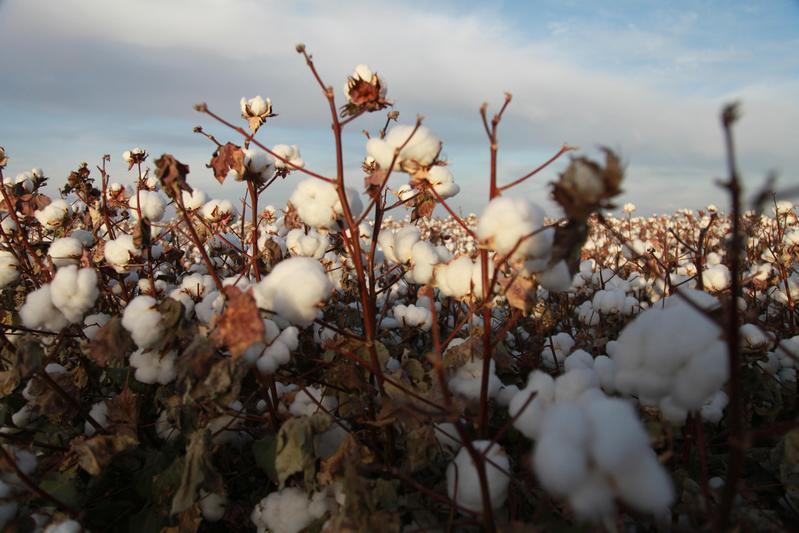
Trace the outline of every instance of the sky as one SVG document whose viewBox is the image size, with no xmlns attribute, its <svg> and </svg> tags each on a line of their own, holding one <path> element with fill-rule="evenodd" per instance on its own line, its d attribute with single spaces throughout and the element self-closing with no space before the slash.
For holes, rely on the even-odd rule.
<svg viewBox="0 0 799 533">
<path fill-rule="evenodd" d="M 193 104 L 205 101 L 212 110 L 241 125 L 239 98 L 260 95 L 271 98 L 276 116 L 257 135 L 263 144 L 298 144 L 309 169 L 330 175 L 336 170 L 327 102 L 294 47 L 302 41 L 312 53 L 324 82 L 336 88 L 338 104 L 343 100 L 341 88 L 357 63 L 366 63 L 385 79 L 401 123 L 413 123 L 417 113 L 444 142 L 444 153 L 462 192 L 449 202 L 464 212 L 481 212 L 487 198 L 489 150 L 477 110 L 484 101 L 496 110 L 507 90 L 514 95 L 499 131 L 499 181 L 508 183 L 544 161 L 564 143 L 581 147 L 580 154 L 595 157 L 601 144 L 619 151 L 628 167 L 621 203 L 634 202 L 642 214 L 726 203 L 715 181 L 726 174 L 718 113 L 726 102 L 739 101 L 743 113 L 735 134 L 747 191 L 754 192 L 769 171 L 776 171 L 782 186 L 799 183 L 799 0 L 742 1 L 469 1 L 183 0 L 0 0 L 0 143 L 10 156 L 8 175 L 40 166 L 56 185 L 84 160 L 95 165 L 106 152 L 112 156 L 112 180 L 133 183 L 120 154 L 139 145 L 156 157 L 167 151 L 191 166 L 190 183 L 217 198 L 239 198 L 243 189 L 238 183 L 218 184 L 206 166 L 214 146 L 191 130 L 199 124 L 223 141 L 240 142 L 240 137 L 192 109 Z M 351 124 L 345 133 L 346 180 L 354 187 L 362 186 L 363 130 L 377 131 L 385 117 L 377 112 Z M 568 163 L 567 157 L 514 191 L 552 209 L 547 186 Z M 261 202 L 283 205 L 300 176 L 294 175 L 265 192 Z M 399 187 L 404 176 L 396 174 L 389 185 Z"/>
</svg>

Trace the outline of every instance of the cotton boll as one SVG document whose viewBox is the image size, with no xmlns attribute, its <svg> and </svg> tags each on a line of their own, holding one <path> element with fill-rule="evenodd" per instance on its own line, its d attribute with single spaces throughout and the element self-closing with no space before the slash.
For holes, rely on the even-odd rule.
<svg viewBox="0 0 799 533">
<path fill-rule="evenodd" d="M 768 348 L 771 343 L 770 337 L 757 326 L 753 324 L 743 324 L 740 328 L 740 335 L 743 347 L 749 350 L 755 351 Z"/>
<path fill-rule="evenodd" d="M 472 401 L 479 401 L 481 396 L 481 390 L 483 370 L 483 359 L 474 358 L 458 368 L 453 376 L 449 380 L 448 385 L 451 391 L 455 394 L 460 395 Z M 496 375 L 495 364 L 494 360 L 492 359 L 489 366 L 488 397 L 494 397 L 502 386 L 502 383 Z"/>
<path fill-rule="evenodd" d="M 305 164 L 302 158 L 301 158 L 299 149 L 297 145 L 277 144 L 271 150 L 277 155 L 288 161 L 287 163 L 280 159 L 275 160 L 274 164 L 277 169 L 285 169 L 290 171 L 296 167 L 302 168 Z"/>
<path fill-rule="evenodd" d="M 140 254 L 140 250 L 135 245 L 132 235 L 122 235 L 114 239 L 106 242 L 104 248 L 104 259 L 119 273 L 123 273 L 127 272 L 127 266 L 133 258 Z"/>
<path fill-rule="evenodd" d="M 71 213 L 72 210 L 65 200 L 61 199 L 56 199 L 43 208 L 34 212 L 34 216 L 45 229 L 50 230 L 54 230 L 60 226 L 67 215 Z"/>
<path fill-rule="evenodd" d="M 555 402 L 555 383 L 553 378 L 546 373 L 536 370 L 531 373 L 526 387 L 522 389 L 511 399 L 508 410 L 510 416 L 515 419 L 513 426 L 530 439 L 537 437 L 546 407 Z"/>
<path fill-rule="evenodd" d="M 56 524 L 50 524 L 44 529 L 44 533 L 80 533 L 84 530 L 80 523 L 74 520 L 65 520 Z"/>
<path fill-rule="evenodd" d="M 569 503 L 574 512 L 579 516 L 592 521 L 598 521 L 604 517 L 611 516 L 614 510 L 614 493 L 613 489 L 605 477 L 600 473 L 593 471 L 588 474 L 568 495 Z"/>
<path fill-rule="evenodd" d="M 406 278 L 410 282 L 422 285 L 428 284 L 432 279 L 435 265 L 439 263 L 439 256 L 434 247 L 429 243 L 425 241 L 420 241 L 415 243 L 411 249 L 411 261 L 412 269 L 407 273 Z"/>
<path fill-rule="evenodd" d="M 24 326 L 31 329 L 40 329 L 55 332 L 59 331 L 68 325 L 70 322 L 58 308 L 53 305 L 51 286 L 46 284 L 28 294 L 24 303 L 20 309 L 19 314 Z"/>
<path fill-rule="evenodd" d="M 615 392 L 615 379 L 616 367 L 614 361 L 607 356 L 601 355 L 594 359 L 593 369 L 597 374 L 601 388 L 607 393 L 611 393 Z"/>
<path fill-rule="evenodd" d="M 461 506 L 472 511 L 479 512 L 483 511 L 483 505 L 477 468 L 466 448 L 462 448 L 455 458 L 449 465 L 447 469 L 447 488 L 449 497 L 453 499 Z M 510 468 L 510 463 L 502 447 L 497 444 L 491 445 L 490 441 L 481 440 L 472 442 L 473 448 L 479 453 L 483 453 L 490 447 L 485 457 L 486 461 L 485 466 L 488 489 L 492 508 L 497 509 L 501 507 L 507 498 L 508 487 L 510 479 L 506 473 Z"/>
<path fill-rule="evenodd" d="M 337 230 L 336 221 L 344 212 L 335 185 L 312 178 L 310 178 L 299 183 L 289 199 L 290 203 L 297 209 L 297 213 L 302 221 L 309 226 L 316 228 L 325 228 L 331 230 Z M 363 206 L 357 191 L 348 188 L 345 192 L 353 216 L 358 216 Z"/>
<path fill-rule="evenodd" d="M 533 467 L 537 477 L 545 489 L 559 495 L 565 495 L 578 487 L 583 479 L 588 475 L 588 457 L 585 449 L 587 436 L 582 430 L 586 425 L 586 420 L 580 409 L 571 405 L 554 405 L 545 416 L 541 429 L 541 436 L 537 441 L 533 456 Z M 557 424 L 561 427 L 566 427 L 577 432 L 572 439 L 562 434 L 555 428 L 548 428 L 553 424 Z"/>
<path fill-rule="evenodd" d="M 592 370 L 594 369 L 594 359 L 589 353 L 581 349 L 577 349 L 564 360 L 564 368 L 567 373 L 573 369 L 582 368 Z"/>
<path fill-rule="evenodd" d="M 289 412 L 295 416 L 310 416 L 318 412 L 334 412 L 338 405 L 338 400 L 332 396 L 324 396 L 321 387 L 309 386 L 298 392 L 295 396 L 293 401 L 289 407 Z"/>
<path fill-rule="evenodd" d="M 200 210 L 202 217 L 213 223 L 217 223 L 228 219 L 232 222 L 236 217 L 236 210 L 230 201 L 224 200 L 212 199 L 205 203 Z"/>
<path fill-rule="evenodd" d="M 548 260 L 550 254 L 554 231 L 550 229 L 540 231 L 544 224 L 544 212 L 541 208 L 522 198 L 499 196 L 491 201 L 481 216 L 476 231 L 479 240 L 501 255 L 505 256 L 513 251 L 512 257 L 518 259 Z"/>
<path fill-rule="evenodd" d="M 541 286 L 552 292 L 562 292 L 568 290 L 572 284 L 572 277 L 565 261 L 561 260 L 553 266 L 546 270 L 538 274 L 537 279 Z"/>
<path fill-rule="evenodd" d="M 402 325 L 407 327 L 418 328 L 424 331 L 429 331 L 432 325 L 432 315 L 429 309 L 412 305 L 398 305 L 393 307 L 393 313 L 396 320 Z"/>
<path fill-rule="evenodd" d="M 433 187 L 436 193 L 443 199 L 447 199 L 458 194 L 460 187 L 454 183 L 454 177 L 450 171 L 444 166 L 437 165 L 430 168 L 427 174 L 426 179 Z"/>
<path fill-rule="evenodd" d="M 129 205 L 133 219 L 138 219 L 140 210 L 142 218 L 155 222 L 160 221 L 163 217 L 166 205 L 164 199 L 158 192 L 145 190 L 142 189 L 133 194 L 129 201 Z"/>
<path fill-rule="evenodd" d="M 105 401 L 101 401 L 94 404 L 88 413 L 101 427 L 105 428 L 107 427 L 108 407 Z M 96 428 L 90 422 L 86 421 L 84 424 L 84 435 L 91 437 L 96 433 Z"/>
<path fill-rule="evenodd" d="M 576 399 L 585 391 L 599 386 L 598 377 L 592 368 L 575 368 L 559 376 L 555 380 L 555 402 L 563 402 Z"/>
<path fill-rule="evenodd" d="M 297 256 L 310 257 L 316 259 L 321 259 L 325 254 L 330 245 L 328 237 L 319 233 L 315 230 L 311 230 L 307 233 L 300 229 L 292 229 L 286 236 L 286 246 L 288 250 L 292 255 Z"/>
<path fill-rule="evenodd" d="M 207 195 L 202 190 L 195 188 L 190 192 L 183 190 L 181 192 L 182 200 L 185 208 L 188 210 L 193 211 L 200 209 L 207 202 Z"/>
<path fill-rule="evenodd" d="M 0 290 L 19 278 L 18 262 L 15 256 L 8 251 L 0 249 Z"/>
<path fill-rule="evenodd" d="M 144 352 L 141 348 L 132 353 L 129 359 L 130 366 L 135 368 L 135 378 L 142 383 L 154 384 L 152 383 L 167 384 L 174 380 L 176 376 L 175 362 L 178 354 L 173 350 L 165 354 L 149 351 Z"/>
<path fill-rule="evenodd" d="M 310 500 L 303 491 L 293 487 L 287 487 L 271 493 L 257 504 L 251 515 L 251 520 L 257 529 L 258 533 L 269 531 L 273 533 L 298 533 L 310 525 L 313 521 L 322 517 L 331 509 L 327 501 L 327 496 L 323 493 L 316 493 Z"/>
<path fill-rule="evenodd" d="M 161 339 L 163 332 L 162 318 L 156 307 L 157 303 L 155 299 L 149 296 L 142 295 L 135 298 L 129 302 L 123 314 L 122 321 L 122 326 L 130 332 L 133 340 L 140 349 L 146 349 L 152 347 Z"/>
<path fill-rule="evenodd" d="M 617 473 L 626 469 L 629 458 L 634 456 L 638 451 L 649 447 L 649 437 L 631 405 L 625 401 L 620 399 L 604 398 L 600 401 L 585 402 L 584 409 L 592 421 L 592 436 L 589 443 L 591 455 L 596 464 L 600 469 L 610 472 Z"/>
<path fill-rule="evenodd" d="M 395 161 L 394 170 L 404 170 L 413 167 L 430 167 L 433 163 L 441 150 L 441 141 L 431 133 L 428 128 L 421 126 L 414 132 L 414 126 L 406 125 L 395 125 L 388 132 L 384 139 L 374 138 L 368 140 L 366 144 L 367 153 L 381 168 L 386 170 L 390 167 L 396 149 L 404 145 Z"/>
<path fill-rule="evenodd" d="M 214 493 L 209 493 L 201 488 L 199 494 L 200 498 L 199 503 L 202 514 L 204 519 L 209 522 L 214 522 L 218 521 L 224 516 L 228 502 L 228 501 L 224 494 Z"/>
<path fill-rule="evenodd" d="M 731 282 L 731 277 L 729 269 L 724 264 L 717 264 L 706 269 L 702 274 L 702 278 L 704 286 L 707 290 L 714 291 L 721 291 L 727 289 Z"/>
<path fill-rule="evenodd" d="M 48 254 L 56 267 L 60 267 L 68 265 L 78 265 L 83 252 L 83 245 L 79 239 L 72 237 L 65 237 L 53 240 L 48 249 Z"/>
<path fill-rule="evenodd" d="M 723 391 L 717 391 L 714 395 L 710 397 L 700 409 L 700 414 L 703 420 L 715 424 L 719 422 L 723 416 L 724 410 L 728 404 L 729 400 L 727 394 Z"/>
<path fill-rule="evenodd" d="M 304 257 L 292 257 L 277 264 L 269 275 L 252 288 L 257 304 L 260 308 L 275 312 L 283 318 L 299 326 L 308 326 L 316 319 L 319 313 L 319 304 L 328 299 L 332 292 L 333 286 L 320 263 L 312 259 Z"/>
<path fill-rule="evenodd" d="M 570 352 L 575 343 L 574 339 L 567 333 L 561 332 L 549 338 L 545 345 L 540 355 L 544 366 L 548 368 L 556 368 Z"/>
<path fill-rule="evenodd" d="M 79 270 L 74 264 L 58 269 L 52 281 L 50 288 L 52 303 L 66 318 L 71 323 L 78 323 L 82 321 L 83 316 L 94 304 L 99 294 L 97 286 L 97 275 L 93 268 L 84 268 Z"/>
<path fill-rule="evenodd" d="M 652 450 L 648 448 L 645 452 L 629 458 L 626 466 L 622 471 L 615 473 L 618 495 L 630 506 L 642 512 L 647 512 L 658 515 L 668 510 L 675 498 L 675 492 L 670 478 Z"/>
</svg>

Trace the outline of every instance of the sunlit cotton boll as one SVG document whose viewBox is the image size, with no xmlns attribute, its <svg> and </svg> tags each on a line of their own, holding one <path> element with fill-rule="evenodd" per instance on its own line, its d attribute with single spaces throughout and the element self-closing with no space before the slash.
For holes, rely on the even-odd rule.
<svg viewBox="0 0 799 533">
<path fill-rule="evenodd" d="M 28 294 L 24 303 L 20 309 L 19 314 L 25 327 L 33 329 L 40 329 L 55 332 L 59 331 L 68 325 L 69 321 L 59 309 L 53 305 L 51 293 L 51 286 L 46 284 Z"/>
<path fill-rule="evenodd" d="M 522 198 L 499 196 L 491 201 L 481 216 L 476 229 L 476 233 L 479 239 L 492 249 L 503 256 L 513 252 L 512 257 L 535 260 L 549 260 L 554 232 L 551 228 L 534 233 L 544 225 L 544 212 L 541 208 Z M 532 268 L 533 272 L 546 269 L 546 262 L 542 262 L 539 268 Z"/>
<path fill-rule="evenodd" d="M 130 211 L 135 220 L 139 218 L 139 211 L 141 211 L 142 218 L 155 222 L 160 221 L 163 217 L 166 205 L 165 201 L 161 195 L 157 191 L 139 190 L 131 196 L 129 203 Z"/>
<path fill-rule="evenodd" d="M 127 272 L 127 266 L 130 262 L 132 258 L 138 256 L 140 251 L 135 245 L 132 235 L 122 235 L 114 239 L 110 240 L 106 242 L 103 250 L 105 259 L 117 272 L 122 273 Z"/>
<path fill-rule="evenodd" d="M 466 448 L 461 448 L 454 460 L 448 465 L 446 474 L 448 495 L 461 506 L 472 511 L 479 512 L 483 510 L 482 496 L 477 468 Z M 472 441 L 473 448 L 479 453 L 485 453 L 485 465 L 486 475 L 492 509 L 498 509 L 503 505 L 507 497 L 510 479 L 507 474 L 510 469 L 510 463 L 506 454 L 502 447 L 487 440 Z"/>
<path fill-rule="evenodd" d="M 59 227 L 64 219 L 72 210 L 65 200 L 61 199 L 56 199 L 43 208 L 34 212 L 34 216 L 45 229 L 51 230 Z"/>
<path fill-rule="evenodd" d="M 308 326 L 315 320 L 320 313 L 320 305 L 329 298 L 333 290 L 333 286 L 320 263 L 314 259 L 303 257 L 293 257 L 279 262 L 269 275 L 253 288 L 255 299 L 260 308 L 274 312 L 284 319 L 299 326 Z"/>
<path fill-rule="evenodd" d="M 428 172 L 426 179 L 433 187 L 436 193 L 444 199 L 447 199 L 458 194 L 460 187 L 455 183 L 453 174 L 445 166 L 437 165 L 431 168 Z"/>
<path fill-rule="evenodd" d="M 305 164 L 303 159 L 301 158 L 300 151 L 297 145 L 277 144 L 271 150 L 278 156 L 288 161 L 288 163 L 276 157 L 274 164 L 277 169 L 284 169 L 291 170 L 297 167 L 302 168 Z"/>
<path fill-rule="evenodd" d="M 400 325 L 410 327 L 417 327 L 423 331 L 429 331 L 432 325 L 432 315 L 430 310 L 424 307 L 418 307 L 414 305 L 396 305 L 393 309 L 394 316 Z"/>
<path fill-rule="evenodd" d="M 53 240 L 48 249 L 48 254 L 55 265 L 58 267 L 69 265 L 78 265 L 83 251 L 83 245 L 79 239 L 72 237 L 64 237 Z"/>
<path fill-rule="evenodd" d="M 157 309 L 157 302 L 153 297 L 141 295 L 130 301 L 125 309 L 122 319 L 122 326 L 130 332 L 133 340 L 139 348 L 144 349 L 152 347 L 160 340 L 163 333 L 163 327 L 161 315 Z"/>
<path fill-rule="evenodd" d="M 185 208 L 193 211 L 201 208 L 206 203 L 207 195 L 202 190 L 195 188 L 191 192 L 185 191 L 181 191 L 182 200 Z"/>
<path fill-rule="evenodd" d="M 314 178 L 310 178 L 299 183 L 297 187 L 292 194 L 289 201 L 295 207 L 300 218 L 307 225 L 316 228 L 326 228 L 332 230 L 337 230 L 336 221 L 345 214 L 335 187 L 331 184 Z M 353 216 L 358 216 L 363 208 L 363 204 L 357 192 L 353 189 L 346 188 L 346 196 Z"/>
<path fill-rule="evenodd" d="M 367 141 L 366 148 L 367 152 L 382 169 L 389 169 L 395 150 L 407 142 L 400 152 L 395 162 L 394 169 L 399 170 L 413 166 L 428 167 L 433 164 L 441 148 L 441 141 L 427 128 L 421 125 L 413 134 L 414 126 L 406 125 L 396 125 L 391 128 L 384 139 L 374 138 Z"/>
<path fill-rule="evenodd" d="M 316 259 L 321 259 L 325 254 L 330 245 L 328 237 L 314 230 L 306 232 L 298 228 L 290 231 L 286 236 L 286 246 L 290 253 L 295 256 L 299 256 L 310 257 Z"/>
<path fill-rule="evenodd" d="M 94 304 L 99 294 L 97 283 L 97 274 L 93 268 L 78 269 L 74 264 L 59 268 L 51 283 L 51 297 L 54 306 L 59 309 L 70 323 L 78 323 L 82 321 L 83 316 Z"/>
<path fill-rule="evenodd" d="M 5 250 L 0 249 L 0 290 L 19 278 L 18 261 L 12 253 Z"/>
</svg>

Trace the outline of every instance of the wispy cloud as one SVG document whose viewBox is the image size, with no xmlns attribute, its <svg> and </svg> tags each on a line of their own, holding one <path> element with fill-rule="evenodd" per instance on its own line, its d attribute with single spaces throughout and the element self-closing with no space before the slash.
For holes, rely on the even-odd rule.
<svg viewBox="0 0 799 533">
<path fill-rule="evenodd" d="M 367 62 L 388 79 L 390 93 L 407 122 L 418 112 L 426 116 L 426 124 L 446 139 L 445 151 L 465 193 L 455 199 L 467 210 L 480 209 L 488 153 L 476 111 L 483 100 L 499 103 L 505 90 L 515 93 L 501 136 L 503 176 L 514 177 L 567 142 L 591 149 L 600 142 L 620 149 L 630 163 L 629 198 L 649 210 L 662 211 L 667 204 L 697 206 L 716 197 L 711 178 L 722 171 L 717 111 L 724 101 L 742 98 L 746 115 L 740 127 L 741 156 L 746 170 L 757 177 L 770 167 L 781 168 L 787 178 L 794 177 L 799 160 L 792 138 L 799 115 L 799 77 L 790 75 L 786 54 L 760 55 L 799 41 L 799 34 L 762 37 L 746 49 L 717 35 L 699 37 L 713 22 L 707 12 L 678 9 L 651 14 L 627 13 L 610 2 L 596 13 L 552 7 L 542 19 L 519 24 L 519 6 L 508 2 L 500 11 L 416 2 L 265 2 L 250 0 L 198 0 L 115 2 L 97 0 L 23 1 L 4 4 L 0 21 L 0 44 L 7 52 L 1 60 L 6 79 L 0 87 L 0 110 L 6 118 L 0 125 L 0 138 L 14 156 L 13 167 L 42 166 L 56 178 L 81 161 L 140 144 L 157 153 L 168 150 L 189 161 L 203 186 L 213 195 L 235 194 L 231 188 L 219 189 L 203 168 L 210 148 L 189 131 L 202 119 L 190 107 L 200 100 L 235 118 L 240 95 L 270 95 L 280 116 L 265 134 L 266 143 L 299 143 L 308 162 L 323 171 L 332 170 L 325 104 L 293 46 L 303 40 L 315 54 L 324 78 L 337 89 L 356 63 Z M 356 167 L 364 146 L 356 128 L 346 141 L 353 182 L 361 179 Z M 526 190 L 543 198 L 542 183 L 554 177 L 555 168 Z M 728 25 L 750 15 L 720 12 Z M 374 116 L 363 124 L 373 128 L 380 120 Z"/>
</svg>

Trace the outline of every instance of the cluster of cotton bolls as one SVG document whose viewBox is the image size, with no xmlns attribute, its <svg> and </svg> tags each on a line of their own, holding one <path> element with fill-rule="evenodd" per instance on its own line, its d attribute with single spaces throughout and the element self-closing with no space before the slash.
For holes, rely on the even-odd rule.
<svg viewBox="0 0 799 533">
<path fill-rule="evenodd" d="M 78 269 L 76 265 L 70 265 L 59 268 L 50 284 L 46 284 L 28 294 L 24 303 L 19 311 L 19 315 L 26 327 L 34 329 L 41 329 L 57 332 L 68 325 L 81 322 L 85 313 L 93 306 L 99 294 L 97 283 L 97 274 L 93 268 Z"/>
</svg>

